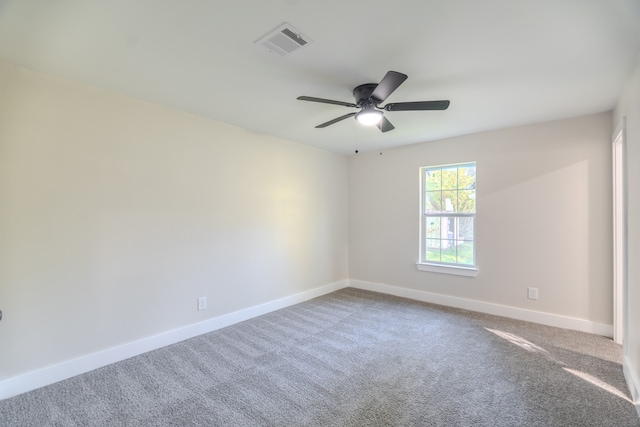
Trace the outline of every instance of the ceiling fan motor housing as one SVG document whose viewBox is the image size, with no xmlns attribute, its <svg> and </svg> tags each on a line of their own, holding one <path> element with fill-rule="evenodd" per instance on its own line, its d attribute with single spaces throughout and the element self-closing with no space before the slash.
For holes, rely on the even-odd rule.
<svg viewBox="0 0 640 427">
<path fill-rule="evenodd" d="M 357 86 L 353 91 L 353 95 L 356 101 L 356 104 L 360 107 L 368 106 L 369 105 L 374 106 L 377 104 L 371 99 L 371 95 L 375 89 L 379 85 L 375 83 L 369 83 Z"/>
</svg>

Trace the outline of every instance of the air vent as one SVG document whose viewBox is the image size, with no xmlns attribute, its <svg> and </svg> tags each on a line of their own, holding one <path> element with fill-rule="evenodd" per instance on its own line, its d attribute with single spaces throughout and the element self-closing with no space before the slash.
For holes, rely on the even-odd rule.
<svg viewBox="0 0 640 427">
<path fill-rule="evenodd" d="M 255 43 L 279 55 L 283 56 L 292 52 L 306 45 L 311 41 L 288 23 L 285 23 L 259 40 Z"/>
</svg>

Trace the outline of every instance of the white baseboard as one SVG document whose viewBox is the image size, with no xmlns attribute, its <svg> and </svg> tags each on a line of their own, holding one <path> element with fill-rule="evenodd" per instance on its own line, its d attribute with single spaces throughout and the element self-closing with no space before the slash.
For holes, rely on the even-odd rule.
<svg viewBox="0 0 640 427">
<path fill-rule="evenodd" d="M 383 284 L 352 279 L 348 281 L 350 287 L 378 292 L 421 301 L 495 315 L 557 327 L 585 332 L 611 337 L 613 336 L 613 325 L 604 324 L 585 320 L 513 307 L 433 293 Z"/>
<path fill-rule="evenodd" d="M 201 322 L 165 332 L 116 347 L 107 349 L 75 359 L 9 378 L 0 381 L 0 400 L 33 390 L 101 367 L 209 332 L 320 296 L 330 293 L 348 286 L 422 301 L 543 324 L 602 335 L 610 337 L 613 335 L 613 326 L 584 320 L 473 300 L 466 299 L 360 280 L 344 280 L 259 305 L 217 317 Z M 625 375 L 632 391 L 640 415 L 638 391 L 640 384 L 631 377 L 630 371 L 625 370 Z"/>
<path fill-rule="evenodd" d="M 625 357 L 623 363 L 623 371 L 624 375 L 631 397 L 633 403 L 635 407 L 639 417 L 640 417 L 640 382 L 633 372 L 629 364 L 629 361 L 627 357 Z"/>
<path fill-rule="evenodd" d="M 330 293 L 348 286 L 348 280 L 343 280 L 313 289 L 238 311 L 145 338 L 119 346 L 107 349 L 75 359 L 9 378 L 0 381 L 0 400 L 14 396 L 120 361 L 206 333 L 216 330 L 314 298 Z"/>
</svg>

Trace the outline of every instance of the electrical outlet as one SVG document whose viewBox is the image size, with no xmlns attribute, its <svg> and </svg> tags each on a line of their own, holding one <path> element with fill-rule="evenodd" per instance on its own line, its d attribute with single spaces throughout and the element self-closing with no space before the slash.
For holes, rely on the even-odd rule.
<svg viewBox="0 0 640 427">
<path fill-rule="evenodd" d="M 199 298 L 198 299 L 198 311 L 203 310 L 207 308 L 207 298 L 205 297 L 201 297 Z"/>
<path fill-rule="evenodd" d="M 529 287 L 528 290 L 528 299 L 534 300 L 538 300 L 538 288 Z"/>
</svg>

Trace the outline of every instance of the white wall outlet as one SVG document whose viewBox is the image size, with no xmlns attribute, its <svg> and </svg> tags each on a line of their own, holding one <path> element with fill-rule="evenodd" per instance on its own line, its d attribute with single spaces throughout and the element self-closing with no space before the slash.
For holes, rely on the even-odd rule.
<svg viewBox="0 0 640 427">
<path fill-rule="evenodd" d="M 534 300 L 538 300 L 538 288 L 528 287 L 528 299 Z"/>
<path fill-rule="evenodd" d="M 201 297 L 199 298 L 198 299 L 198 311 L 203 310 L 207 308 L 207 298 L 205 297 Z"/>
</svg>

